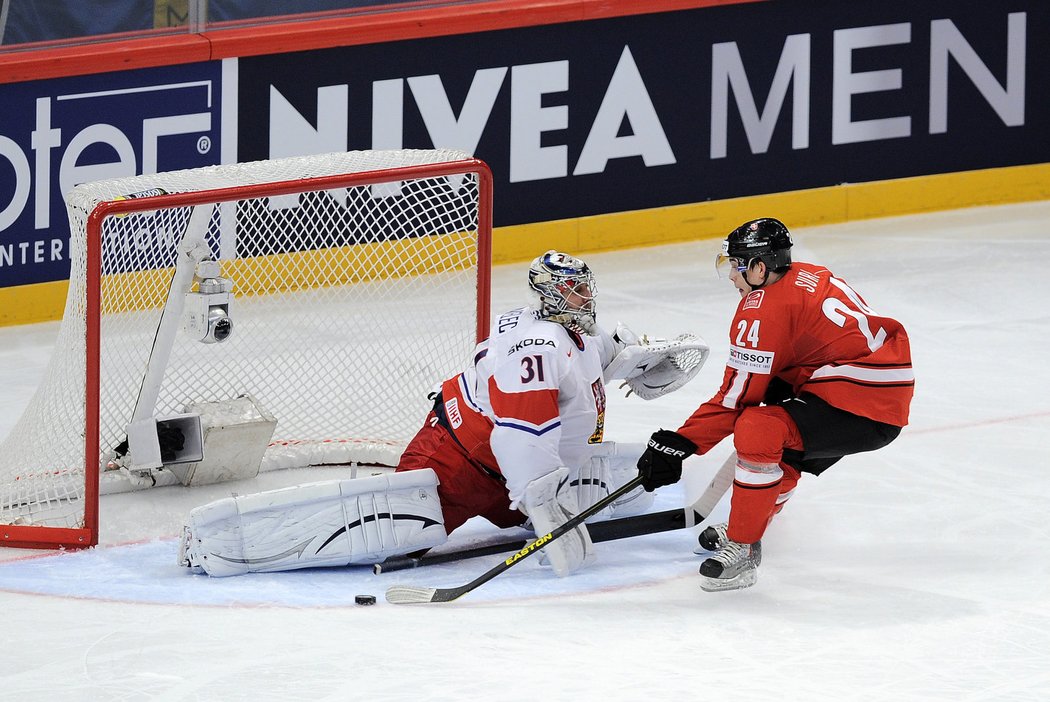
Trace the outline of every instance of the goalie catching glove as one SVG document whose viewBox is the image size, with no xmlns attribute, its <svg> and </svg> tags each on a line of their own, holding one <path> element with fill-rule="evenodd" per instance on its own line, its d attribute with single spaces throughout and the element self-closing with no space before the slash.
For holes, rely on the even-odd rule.
<svg viewBox="0 0 1050 702">
<path fill-rule="evenodd" d="M 702 367 L 710 354 L 710 348 L 703 339 L 692 334 L 684 333 L 672 339 L 657 338 L 646 335 L 638 336 L 622 324 L 618 324 L 613 339 L 624 346 L 603 370 L 605 383 L 617 379 L 625 380 L 621 387 L 628 387 L 627 397 L 633 393 L 646 400 L 654 399 L 679 389 L 692 379 Z"/>
</svg>

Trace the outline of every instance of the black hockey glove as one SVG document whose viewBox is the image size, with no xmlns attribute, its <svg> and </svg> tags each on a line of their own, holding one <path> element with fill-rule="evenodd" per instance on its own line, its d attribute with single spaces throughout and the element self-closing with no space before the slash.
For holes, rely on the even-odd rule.
<svg viewBox="0 0 1050 702">
<path fill-rule="evenodd" d="M 661 429 L 652 434 L 647 447 L 639 459 L 637 466 L 640 474 L 643 478 L 642 486 L 648 493 L 659 487 L 676 483 L 681 479 L 683 460 L 696 452 L 698 447 L 689 439 L 673 431 Z"/>
</svg>

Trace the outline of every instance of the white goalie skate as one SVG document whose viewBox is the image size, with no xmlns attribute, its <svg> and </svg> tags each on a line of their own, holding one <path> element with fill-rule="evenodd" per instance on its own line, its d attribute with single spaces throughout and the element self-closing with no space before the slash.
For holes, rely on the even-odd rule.
<svg viewBox="0 0 1050 702">
<path fill-rule="evenodd" d="M 184 525 L 181 533 L 177 561 L 178 565 L 188 568 L 195 574 L 205 574 L 203 567 L 199 564 L 199 556 L 193 551 L 192 546 L 195 542 L 192 536 L 192 532 L 189 526 Z"/>
</svg>

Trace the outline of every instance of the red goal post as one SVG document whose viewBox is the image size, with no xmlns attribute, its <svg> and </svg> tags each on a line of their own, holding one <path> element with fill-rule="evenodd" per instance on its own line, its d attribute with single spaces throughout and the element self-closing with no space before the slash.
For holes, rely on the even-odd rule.
<svg viewBox="0 0 1050 702">
<path fill-rule="evenodd" d="M 45 378 L 0 450 L 0 545 L 43 548 L 92 546 L 99 540 L 98 495 L 179 481 L 169 464 L 142 470 L 122 464 L 119 448 L 135 418 L 174 416 L 198 407 L 248 397 L 276 425 L 258 470 L 356 462 L 393 464 L 429 410 L 428 390 L 460 370 L 476 343 L 488 333 L 491 259 L 492 175 L 486 163 L 450 149 L 351 152 L 235 164 L 109 180 L 77 186 L 66 198 L 70 221 L 70 286 L 62 324 Z M 219 326 L 208 327 L 227 315 L 233 332 L 220 342 Z"/>
</svg>

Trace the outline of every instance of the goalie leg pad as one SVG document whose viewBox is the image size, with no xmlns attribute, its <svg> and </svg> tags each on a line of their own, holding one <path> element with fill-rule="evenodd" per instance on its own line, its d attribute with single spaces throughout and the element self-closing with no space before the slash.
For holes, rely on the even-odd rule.
<svg viewBox="0 0 1050 702">
<path fill-rule="evenodd" d="M 608 441 L 599 445 L 590 459 L 579 469 L 576 479 L 570 483 L 576 488 L 578 505 L 585 508 L 604 498 L 638 475 L 637 462 L 646 445 L 639 443 L 620 443 Z M 615 501 L 612 505 L 588 519 L 588 523 L 614 518 L 643 514 L 650 509 L 655 498 L 655 494 L 638 487 Z"/>
<path fill-rule="evenodd" d="M 523 500 L 523 505 L 532 522 L 536 534 L 540 537 L 554 530 L 572 518 L 580 511 L 576 499 L 576 491 L 568 487 L 569 469 L 562 467 L 528 483 Z M 580 525 L 548 543 L 541 551 L 557 576 L 563 577 L 593 561 L 595 557 L 593 545 L 585 524 Z"/>
<path fill-rule="evenodd" d="M 438 480 L 433 470 L 424 469 L 357 479 L 319 482 L 219 500 L 191 510 L 180 548 L 180 564 L 215 576 L 380 562 L 389 556 L 406 554 L 440 545 L 447 540 L 437 488 Z"/>
</svg>

